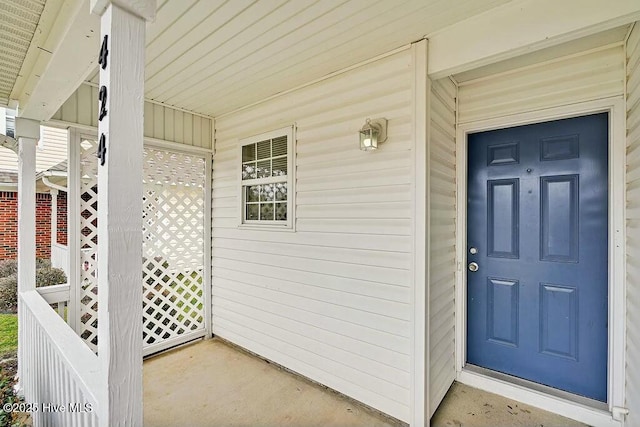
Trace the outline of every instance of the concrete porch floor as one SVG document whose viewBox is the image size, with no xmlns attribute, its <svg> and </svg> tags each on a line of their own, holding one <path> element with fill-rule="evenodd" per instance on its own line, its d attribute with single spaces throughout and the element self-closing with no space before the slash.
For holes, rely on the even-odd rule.
<svg viewBox="0 0 640 427">
<path fill-rule="evenodd" d="M 515 402 L 498 395 L 470 387 L 460 383 L 454 382 L 438 409 L 432 418 L 431 427 L 541 427 L 588 427 L 584 424 L 521 403 Z"/>
<path fill-rule="evenodd" d="M 405 424 L 374 411 L 338 394 L 237 349 L 218 339 L 211 339 L 183 347 L 149 359 L 144 362 L 144 425 L 148 427 L 190 426 L 194 427 L 225 426 L 348 426 L 397 427 Z M 514 426 L 575 427 L 584 425 L 492 394 L 454 383 L 432 420 L 433 427 L 490 427 Z"/>
</svg>

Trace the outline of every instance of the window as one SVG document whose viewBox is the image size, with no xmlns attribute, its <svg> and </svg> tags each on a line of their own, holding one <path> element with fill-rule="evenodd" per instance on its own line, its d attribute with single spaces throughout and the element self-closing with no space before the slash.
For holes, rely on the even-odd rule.
<svg viewBox="0 0 640 427">
<path fill-rule="evenodd" d="M 293 203 L 292 197 L 293 193 L 292 183 L 293 171 L 293 127 L 286 128 L 241 140 L 241 176 L 242 224 L 292 227 Z"/>
</svg>

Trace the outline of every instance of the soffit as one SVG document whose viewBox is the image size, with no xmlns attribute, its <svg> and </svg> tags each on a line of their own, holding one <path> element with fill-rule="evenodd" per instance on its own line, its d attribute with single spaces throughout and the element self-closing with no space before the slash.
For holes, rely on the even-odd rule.
<svg viewBox="0 0 640 427">
<path fill-rule="evenodd" d="M 156 20 L 147 26 L 145 92 L 148 99 L 213 116 L 217 116 L 319 78 L 406 45 L 440 29 L 507 2 L 507 0 L 274 0 L 159 0 Z M 97 84 L 97 74 L 89 80 Z"/>
<path fill-rule="evenodd" d="M 1 0 L 0 5 L 0 105 L 7 105 L 15 83 L 19 75 L 45 5 L 45 0 Z"/>
<path fill-rule="evenodd" d="M 558 58 L 564 57 L 617 43 L 623 43 L 631 25 L 625 25 L 575 40 L 523 55 L 514 58 L 471 70 L 466 72 L 455 74 L 453 77 L 456 82 L 462 84 L 517 69 L 554 60 Z"/>
</svg>

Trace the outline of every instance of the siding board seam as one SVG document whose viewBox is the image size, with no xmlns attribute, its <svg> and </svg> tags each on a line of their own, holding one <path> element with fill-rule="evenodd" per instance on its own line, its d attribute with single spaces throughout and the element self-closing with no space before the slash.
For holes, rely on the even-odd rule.
<svg viewBox="0 0 640 427">
<path fill-rule="evenodd" d="M 218 309 L 226 311 L 230 314 L 245 317 L 256 322 L 263 322 L 270 325 L 275 328 L 282 328 L 292 335 L 297 335 L 301 337 L 322 344 L 326 344 L 321 341 L 314 339 L 311 335 L 305 336 L 285 328 L 282 324 L 274 324 L 263 319 L 258 319 L 246 313 L 235 310 L 233 311 L 223 307 L 218 306 Z M 339 364 L 352 368 L 361 373 L 398 386 L 402 386 L 402 382 L 396 382 L 361 369 L 361 365 L 352 366 L 338 359 L 333 358 L 314 352 L 314 354 L 332 361 Z M 328 351 L 333 349 L 350 354 L 342 360 L 350 360 L 350 358 L 356 356 L 359 358 L 365 357 L 357 353 L 336 346 L 328 345 Z M 408 374 L 409 370 L 400 369 L 395 366 L 379 362 L 375 362 L 376 365 L 384 365 L 377 368 L 390 368 L 398 374 Z M 271 313 L 272 316 L 285 318 L 276 314 Z M 229 299 L 228 301 L 235 302 L 236 305 L 242 305 Z M 220 299 L 226 299 L 222 297 L 217 297 Z M 255 310 L 260 310 L 253 307 L 251 307 Z M 294 321 L 291 319 L 286 319 L 289 321 Z M 323 330 L 327 332 L 332 332 L 330 331 Z"/>
</svg>

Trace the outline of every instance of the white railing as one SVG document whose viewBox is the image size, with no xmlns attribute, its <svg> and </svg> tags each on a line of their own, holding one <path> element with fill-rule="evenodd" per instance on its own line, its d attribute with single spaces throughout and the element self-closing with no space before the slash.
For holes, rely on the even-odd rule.
<svg viewBox="0 0 640 427">
<path fill-rule="evenodd" d="M 60 285 L 56 285 L 38 288 L 36 289 L 43 299 L 51 306 L 56 305 L 56 312 L 68 323 L 66 312 L 67 304 L 70 300 L 70 286 L 67 284 L 62 284 Z"/>
<path fill-rule="evenodd" d="M 37 289 L 20 293 L 21 307 L 19 311 L 19 319 L 21 343 L 19 351 L 21 377 L 20 382 L 27 403 L 30 407 L 34 426 L 52 426 L 89 427 L 98 426 L 98 403 L 97 398 L 100 382 L 97 357 L 52 308 L 46 298 L 65 292 L 60 287 L 50 292 L 44 298 Z"/>
<path fill-rule="evenodd" d="M 69 275 L 68 267 L 69 263 L 68 246 L 63 245 L 56 243 L 51 243 L 51 263 L 53 267 L 62 269 L 68 277 Z"/>
</svg>

